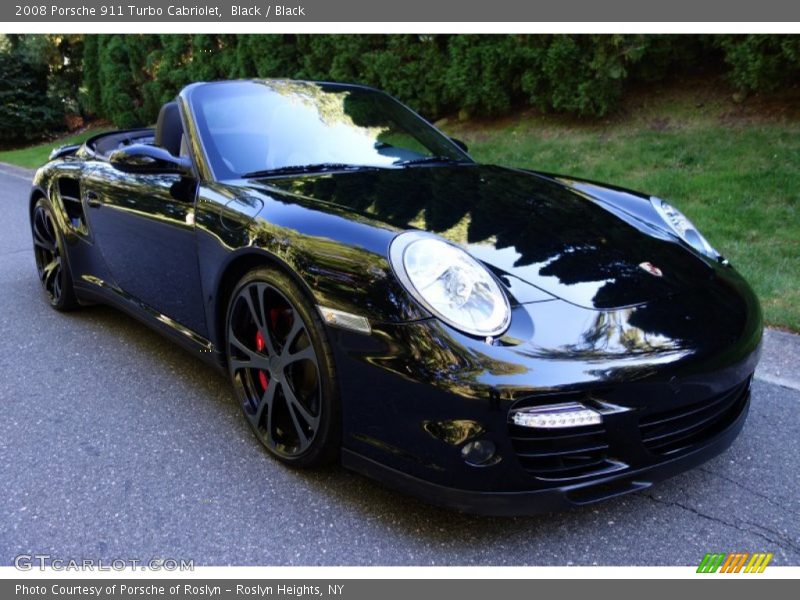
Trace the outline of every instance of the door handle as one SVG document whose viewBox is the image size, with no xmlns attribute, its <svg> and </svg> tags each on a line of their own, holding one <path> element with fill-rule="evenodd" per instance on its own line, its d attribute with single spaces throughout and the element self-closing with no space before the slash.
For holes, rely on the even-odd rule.
<svg viewBox="0 0 800 600">
<path fill-rule="evenodd" d="M 88 207 L 98 208 L 102 205 L 101 201 L 97 193 L 89 191 L 90 192 L 86 192 L 85 197 Z"/>
</svg>

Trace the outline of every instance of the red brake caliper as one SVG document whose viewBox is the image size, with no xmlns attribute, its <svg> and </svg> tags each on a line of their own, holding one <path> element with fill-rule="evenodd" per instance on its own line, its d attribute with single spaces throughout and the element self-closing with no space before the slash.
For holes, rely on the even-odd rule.
<svg viewBox="0 0 800 600">
<path fill-rule="evenodd" d="M 263 390 L 267 389 L 269 382 L 267 372 L 263 370 L 258 370 L 258 377 Z M 265 346 L 265 340 L 260 330 L 256 334 L 256 339 L 255 339 L 257 351 L 262 352 Z"/>
</svg>

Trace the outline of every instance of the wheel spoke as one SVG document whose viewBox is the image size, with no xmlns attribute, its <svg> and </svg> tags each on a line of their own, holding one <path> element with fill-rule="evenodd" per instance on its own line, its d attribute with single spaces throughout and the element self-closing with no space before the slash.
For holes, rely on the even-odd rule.
<svg viewBox="0 0 800 600">
<path fill-rule="evenodd" d="M 40 208 L 37 211 L 35 215 L 34 224 L 35 228 L 40 231 L 43 237 L 48 234 L 44 221 L 45 217 L 44 216 L 45 210 Z"/>
<path fill-rule="evenodd" d="M 50 241 L 44 238 L 38 228 L 34 226 L 33 234 L 34 232 L 34 244 L 52 253 L 55 249 L 55 245 Z"/>
<path fill-rule="evenodd" d="M 231 359 L 231 367 L 234 372 L 244 369 L 266 370 L 268 363 L 262 361 L 256 360 L 249 360 Z"/>
<path fill-rule="evenodd" d="M 319 421 L 319 417 L 312 415 L 310 412 L 297 397 L 290 385 L 284 383 L 283 388 L 284 396 L 294 420 L 294 410 L 300 413 L 301 416 L 312 429 L 315 431 Z"/>
<path fill-rule="evenodd" d="M 61 279 L 60 277 L 56 277 L 54 281 L 54 285 L 53 294 L 54 297 L 57 301 L 60 297 L 61 293 Z"/>
<path fill-rule="evenodd" d="M 259 308 L 257 308 L 252 296 L 253 287 L 246 289 L 242 295 L 246 302 L 251 316 L 257 327 L 263 334 L 264 322 L 263 317 L 260 309 L 261 303 L 259 303 Z M 256 291 L 260 294 L 260 290 Z"/>
<path fill-rule="evenodd" d="M 288 403 L 287 404 L 287 408 L 291 418 L 295 431 L 297 434 L 300 444 L 299 451 L 302 452 L 309 444 L 310 440 L 298 418 L 294 406 Z M 287 389 L 285 385 L 283 389 Z"/>
<path fill-rule="evenodd" d="M 287 366 L 296 362 L 307 360 L 313 362 L 316 366 L 316 355 L 313 346 L 309 345 L 295 353 L 285 352 L 283 360 L 283 364 Z"/>
<path fill-rule="evenodd" d="M 294 344 L 300 337 L 303 332 L 308 336 L 306 329 L 296 311 L 293 311 L 293 324 L 291 329 L 287 336 L 285 344 L 283 348 L 282 357 L 284 367 L 299 361 L 307 360 L 313 362 L 316 366 L 316 355 L 310 342 L 310 338 L 307 338 L 309 342 L 307 346 L 293 353 L 292 348 Z"/>
<path fill-rule="evenodd" d="M 56 256 L 46 265 L 44 267 L 42 273 L 42 278 L 43 282 L 48 289 L 51 287 L 52 281 L 54 277 L 57 279 L 57 275 L 60 274 L 60 257 Z"/>
<path fill-rule="evenodd" d="M 39 244 L 52 251 L 55 247 L 54 236 L 52 230 L 47 224 L 47 217 L 44 209 L 39 208 L 35 214 L 33 227 L 34 235 Z"/>
<path fill-rule="evenodd" d="M 266 313 L 264 303 L 264 299 L 266 288 L 265 284 L 257 284 L 256 286 L 246 289 L 242 295 L 246 302 L 252 318 L 263 338 L 266 352 L 267 355 L 272 356 L 276 354 L 271 335 L 267 326 Z M 257 296 L 254 303 L 253 294 L 254 288 Z"/>
<path fill-rule="evenodd" d="M 46 212 L 43 209 L 40 214 L 42 214 L 40 218 L 43 230 L 43 232 L 49 236 L 51 233 Z"/>
<path fill-rule="evenodd" d="M 304 330 L 303 324 L 296 310 L 292 310 L 292 327 L 287 335 L 282 349 L 283 351 L 283 355 L 288 355 L 293 343 L 300 332 Z"/>
<path fill-rule="evenodd" d="M 230 345 L 234 347 L 240 352 L 247 356 L 247 360 L 239 359 L 231 356 L 231 367 L 234 372 L 241 369 L 258 369 L 265 370 L 269 369 L 269 360 L 261 354 L 249 348 L 237 338 L 232 331 L 229 336 Z"/>
<path fill-rule="evenodd" d="M 261 396 L 252 420 L 256 427 L 260 426 L 265 410 L 266 412 L 266 419 L 265 423 L 268 434 L 271 438 L 272 420 L 275 392 L 278 385 L 272 384 L 267 386 L 267 388 Z"/>
<path fill-rule="evenodd" d="M 41 217 L 40 218 L 42 230 L 41 231 L 45 239 L 55 240 L 55 234 L 51 219 L 49 215 L 45 210 L 41 210 L 40 213 Z"/>
</svg>

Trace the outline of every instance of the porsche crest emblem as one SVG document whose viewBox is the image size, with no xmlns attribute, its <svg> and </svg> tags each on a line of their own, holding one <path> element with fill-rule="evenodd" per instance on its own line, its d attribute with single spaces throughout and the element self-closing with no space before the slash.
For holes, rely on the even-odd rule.
<svg viewBox="0 0 800 600">
<path fill-rule="evenodd" d="M 663 273 L 660 269 L 651 263 L 646 261 L 639 264 L 639 267 L 646 272 L 656 277 L 662 277 Z"/>
</svg>

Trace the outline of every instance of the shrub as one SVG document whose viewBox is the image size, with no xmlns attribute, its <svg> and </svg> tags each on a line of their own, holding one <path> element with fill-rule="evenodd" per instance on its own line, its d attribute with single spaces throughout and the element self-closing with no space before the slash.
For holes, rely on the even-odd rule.
<svg viewBox="0 0 800 600">
<path fill-rule="evenodd" d="M 13 51 L 0 52 L 0 144 L 6 146 L 30 140 L 41 139 L 53 131 L 63 128 L 63 108 L 48 93 L 48 71 L 46 65 L 34 62 Z"/>
<path fill-rule="evenodd" d="M 800 36 L 794 35 L 781 36 L 777 35 L 757 35 L 726 35 L 717 37 L 714 42 L 723 50 L 725 62 L 730 66 L 729 78 L 739 88 L 746 91 L 771 91 L 790 82 L 797 82 L 800 75 Z"/>
</svg>

